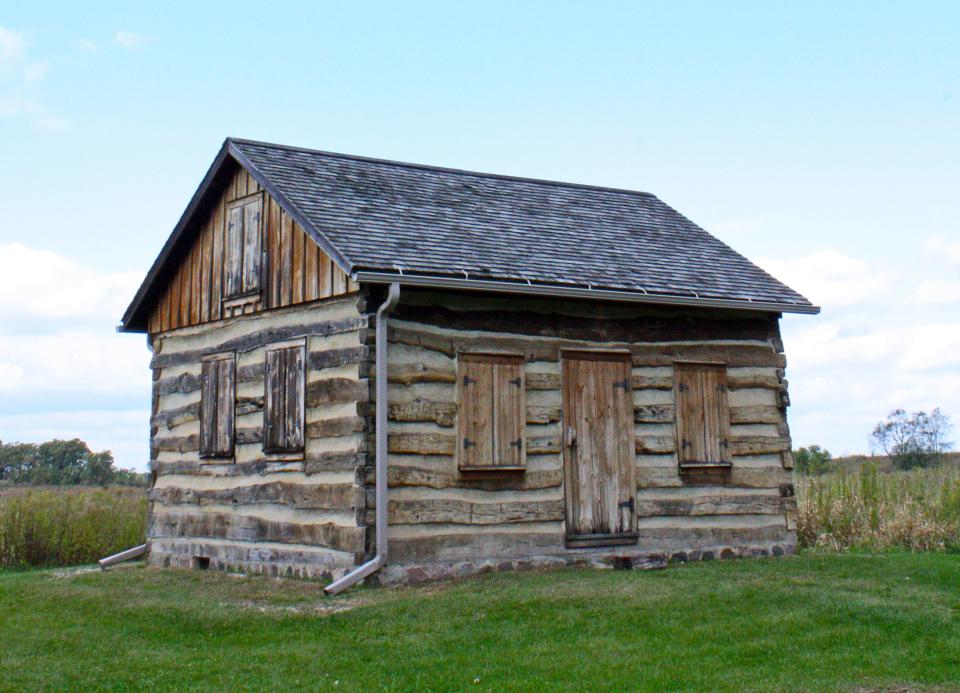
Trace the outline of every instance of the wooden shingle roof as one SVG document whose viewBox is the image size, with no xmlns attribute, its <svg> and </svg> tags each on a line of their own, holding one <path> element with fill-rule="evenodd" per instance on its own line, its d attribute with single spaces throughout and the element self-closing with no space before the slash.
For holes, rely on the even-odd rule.
<svg viewBox="0 0 960 693">
<path fill-rule="evenodd" d="M 230 138 L 226 140 L 218 161 L 229 155 L 245 167 L 333 258 L 346 271 L 363 281 L 366 275 L 384 281 L 391 276 L 447 278 L 482 289 L 482 282 L 497 282 L 501 290 L 534 286 L 585 289 L 611 295 L 622 293 L 642 302 L 738 307 L 784 312 L 815 313 L 816 306 L 650 193 L 497 175 L 379 160 Z M 150 275 L 123 320 L 128 327 L 147 293 Z M 162 271 L 163 253 L 150 274 Z M 216 161 L 206 179 L 213 178 Z"/>
</svg>

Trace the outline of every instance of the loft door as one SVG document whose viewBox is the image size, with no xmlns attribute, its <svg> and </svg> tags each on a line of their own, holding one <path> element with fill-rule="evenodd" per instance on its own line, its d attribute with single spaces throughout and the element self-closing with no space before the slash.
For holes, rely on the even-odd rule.
<svg viewBox="0 0 960 693">
<path fill-rule="evenodd" d="M 633 413 L 631 383 L 631 363 L 629 354 L 592 352 L 564 352 L 562 364 L 563 392 L 563 426 L 567 546 L 611 545 L 632 542 L 636 540 Z"/>
</svg>

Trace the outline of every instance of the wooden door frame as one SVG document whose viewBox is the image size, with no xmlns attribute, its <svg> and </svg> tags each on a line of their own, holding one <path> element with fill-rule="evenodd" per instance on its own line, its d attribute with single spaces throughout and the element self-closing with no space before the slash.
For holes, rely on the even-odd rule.
<svg viewBox="0 0 960 693">
<path fill-rule="evenodd" d="M 570 388 L 572 384 L 568 376 L 566 364 L 571 360 L 601 361 L 627 364 L 627 395 L 632 409 L 632 388 L 630 382 L 630 372 L 632 364 L 631 354 L 628 350 L 606 349 L 562 349 L 560 353 L 561 393 L 561 443 L 564 480 L 565 514 L 565 543 L 568 548 L 579 548 L 626 545 L 635 544 L 638 539 L 638 531 L 619 533 L 576 535 L 570 533 L 569 520 L 572 514 L 570 505 L 572 501 L 571 492 L 574 483 L 573 474 L 573 463 L 570 457 L 570 447 L 567 443 L 567 433 L 570 414 L 569 407 L 572 401 Z M 628 484 L 633 501 L 632 516 L 632 527 L 637 528 L 636 502 L 635 461 L 631 445 L 628 451 L 629 462 L 627 466 Z M 632 432 L 633 417 L 629 416 L 629 424 Z"/>
</svg>

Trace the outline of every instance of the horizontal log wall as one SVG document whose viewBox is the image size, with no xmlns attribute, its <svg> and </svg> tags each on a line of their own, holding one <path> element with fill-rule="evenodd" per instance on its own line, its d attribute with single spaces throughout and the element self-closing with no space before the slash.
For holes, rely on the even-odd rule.
<svg viewBox="0 0 960 693">
<path fill-rule="evenodd" d="M 156 564 L 189 567 L 197 557 L 209 558 L 213 567 L 331 579 L 353 567 L 366 551 L 364 472 L 367 460 L 367 336 L 369 319 L 364 309 L 365 298 L 356 293 L 299 306 L 223 320 L 215 325 L 198 325 L 153 337 L 154 401 L 151 435 L 151 469 L 155 478 L 151 489 L 148 534 L 151 548 L 150 561 Z M 263 453 L 264 352 L 271 343 L 299 338 L 307 340 L 305 446 L 303 456 Z M 225 351 L 236 352 L 236 451 L 233 459 L 200 459 L 198 450 L 201 358 Z"/>
<path fill-rule="evenodd" d="M 225 185 L 219 201 L 214 205 L 202 226 L 194 231 L 192 243 L 175 267 L 167 272 L 166 285 L 161 291 L 148 323 L 148 330 L 152 334 L 218 320 L 235 314 L 250 313 L 312 301 L 357 290 L 354 283 L 254 179 L 246 170 L 238 166 Z M 263 265 L 261 269 L 262 290 L 259 296 L 233 305 L 233 300 L 224 305 L 224 260 L 226 207 L 233 201 L 257 193 L 263 194 L 262 219 Z"/>
<path fill-rule="evenodd" d="M 561 349 L 626 349 L 631 353 L 637 485 L 638 551 L 670 552 L 790 544 L 796 539 L 786 525 L 793 508 L 790 441 L 785 412 L 787 402 L 784 358 L 776 316 L 661 309 L 484 297 L 406 290 L 389 324 L 389 527 L 391 563 L 457 562 L 570 553 L 564 544 L 565 504 L 562 449 Z M 493 477 L 460 473 L 455 459 L 457 354 L 464 352 L 507 352 L 525 357 L 527 469 L 523 473 Z M 690 477 L 678 467 L 672 365 L 677 360 L 727 363 L 733 468 L 726 474 Z M 373 472 L 368 469 L 367 522 L 373 524 Z"/>
</svg>

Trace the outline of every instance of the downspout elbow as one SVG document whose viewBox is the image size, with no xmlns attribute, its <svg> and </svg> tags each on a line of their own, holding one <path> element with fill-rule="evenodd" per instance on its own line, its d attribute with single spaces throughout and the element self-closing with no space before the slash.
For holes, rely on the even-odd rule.
<svg viewBox="0 0 960 693">
<path fill-rule="evenodd" d="M 387 444 L 388 440 L 387 415 L 387 318 L 399 301 L 400 291 L 400 283 L 390 283 L 387 298 L 377 310 L 375 332 L 375 372 L 376 382 L 375 405 L 375 434 L 376 438 L 375 465 L 375 520 L 376 552 L 373 558 L 324 588 L 327 595 L 335 595 L 345 590 L 357 582 L 380 569 L 386 562 L 388 549 L 387 528 Z"/>
</svg>

